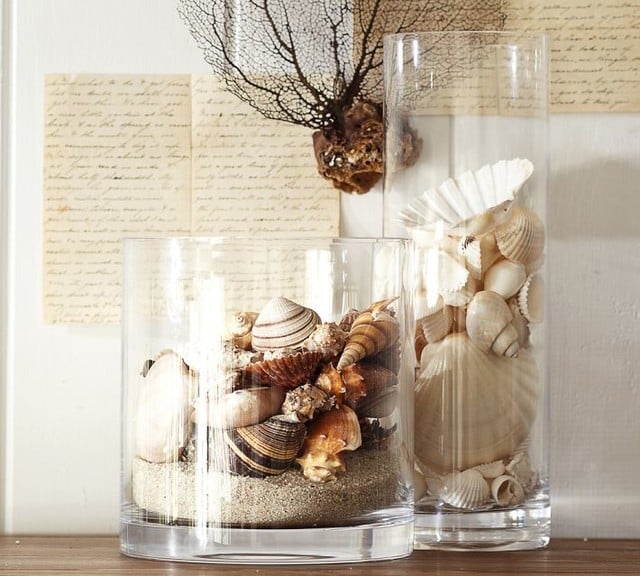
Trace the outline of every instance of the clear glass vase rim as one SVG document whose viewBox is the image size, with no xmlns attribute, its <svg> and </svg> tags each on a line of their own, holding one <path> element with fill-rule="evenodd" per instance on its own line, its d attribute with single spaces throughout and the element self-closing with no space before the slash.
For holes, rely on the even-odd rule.
<svg viewBox="0 0 640 576">
<path fill-rule="evenodd" d="M 547 34 L 543 33 L 513 30 L 444 30 L 439 31 L 410 31 L 386 34 L 385 38 L 389 42 L 397 43 L 397 42 L 408 39 L 433 38 L 449 36 L 456 39 L 461 39 L 482 36 L 488 37 L 493 36 L 502 39 L 514 39 L 514 42 L 495 42 L 499 45 L 512 44 L 516 45 L 536 42 L 542 45 L 547 42 Z"/>
<path fill-rule="evenodd" d="M 121 239 L 124 244 L 180 243 L 191 244 L 208 244 L 224 246 L 255 244 L 257 248 L 266 245 L 295 245 L 304 247 L 331 244 L 337 245 L 342 244 L 364 245 L 385 244 L 407 244 L 409 239 L 398 237 L 356 237 L 322 236 L 315 237 L 287 236 L 260 237 L 242 236 L 231 237 L 227 236 L 205 235 L 177 235 L 173 236 L 128 236 Z"/>
</svg>

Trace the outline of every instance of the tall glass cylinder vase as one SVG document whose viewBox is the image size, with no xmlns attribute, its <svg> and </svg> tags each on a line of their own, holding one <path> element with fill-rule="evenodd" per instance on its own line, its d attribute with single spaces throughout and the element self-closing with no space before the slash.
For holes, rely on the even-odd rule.
<svg viewBox="0 0 640 576">
<path fill-rule="evenodd" d="M 407 291 L 406 240 L 385 239 L 269 239 L 240 241 L 196 237 L 125 240 L 123 351 L 123 421 L 121 550 L 132 556 L 189 561 L 262 564 L 351 562 L 407 556 L 413 549 L 412 436 L 413 354 L 411 293 Z"/>
<path fill-rule="evenodd" d="M 546 546 L 550 537 L 550 512 L 548 472 L 548 404 L 545 326 L 545 262 L 547 166 L 548 54 L 545 37 L 511 33 L 483 32 L 447 32 L 392 35 L 385 40 L 385 117 L 386 135 L 384 197 L 385 234 L 412 237 L 416 261 L 414 282 L 416 370 L 415 396 L 416 516 L 415 548 L 490 549 L 524 549 Z M 406 154 L 404 141 L 421 139 L 420 155 L 410 168 L 401 169 Z"/>
</svg>

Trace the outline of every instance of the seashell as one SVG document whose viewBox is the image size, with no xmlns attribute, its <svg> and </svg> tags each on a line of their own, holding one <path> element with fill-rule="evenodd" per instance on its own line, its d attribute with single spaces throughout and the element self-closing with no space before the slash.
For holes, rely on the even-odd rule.
<svg viewBox="0 0 640 576">
<path fill-rule="evenodd" d="M 281 348 L 294 348 L 301 345 L 312 333 L 321 321 L 316 312 L 283 297 L 277 297 L 272 299 L 263 307 L 255 321 L 252 331 L 252 345 L 255 350 L 263 351 Z"/>
<path fill-rule="evenodd" d="M 366 357 L 375 355 L 387 349 L 397 341 L 399 336 L 399 321 L 388 311 L 388 306 L 394 299 L 377 302 L 361 313 L 354 320 L 343 351 L 337 365 L 338 371 Z"/>
<path fill-rule="evenodd" d="M 192 408 L 190 401 L 191 392 L 195 385 L 196 377 L 179 355 L 170 350 L 162 351 L 149 366 L 146 375 L 140 381 L 138 385 L 135 413 L 135 449 L 137 456 L 147 461 L 156 463 L 177 461 L 188 441 Z"/>
<path fill-rule="evenodd" d="M 506 469 L 503 460 L 497 460 L 492 462 L 481 464 L 473 467 L 473 469 L 478 471 L 485 479 L 493 479 L 503 474 Z"/>
<path fill-rule="evenodd" d="M 450 333 L 453 323 L 453 311 L 451 307 L 446 305 L 443 298 L 439 296 L 435 304 L 431 307 L 426 309 L 425 316 L 417 320 L 417 324 L 422 327 L 422 331 L 427 342 L 434 342 L 440 340 Z"/>
<path fill-rule="evenodd" d="M 494 232 L 498 249 L 506 258 L 526 265 L 539 259 L 543 253 L 545 240 L 545 231 L 543 222 L 532 210 L 520 205 L 512 207 L 510 218 L 505 222 L 497 227 Z"/>
<path fill-rule="evenodd" d="M 525 492 L 523 487 L 517 479 L 512 476 L 506 475 L 501 475 L 492 480 L 491 487 L 491 494 L 496 503 L 501 506 L 513 506 L 519 504 L 525 500 Z"/>
<path fill-rule="evenodd" d="M 452 329 L 453 332 L 466 332 L 466 321 L 467 307 L 455 307 L 453 310 L 453 315 L 454 323 Z"/>
<path fill-rule="evenodd" d="M 465 260 L 465 265 L 471 276 L 478 280 L 482 279 L 484 274 L 501 255 L 500 251 L 498 250 L 494 234 L 486 234 L 478 237 L 470 236 L 466 236 L 460 239 L 457 246 L 457 251 Z"/>
<path fill-rule="evenodd" d="M 390 370 L 396 374 L 398 374 L 400 370 L 402 357 L 401 354 L 401 346 L 399 341 L 397 341 L 386 349 L 379 353 L 367 358 L 367 362 L 381 366 Z"/>
<path fill-rule="evenodd" d="M 405 210 L 400 212 L 400 220 L 408 229 L 428 227 L 439 221 L 443 221 L 450 228 L 464 229 L 468 235 L 478 235 L 487 231 L 500 222 L 503 214 L 533 171 L 533 165 L 529 160 L 516 158 L 511 160 L 502 160 L 491 165 L 486 165 L 474 172 L 469 171 L 454 179 L 450 178 L 435 188 L 427 190 L 417 198 L 411 201 Z"/>
<path fill-rule="evenodd" d="M 335 398 L 338 403 L 341 403 L 343 399 L 345 391 L 345 385 L 339 372 L 330 363 L 322 369 L 314 384 L 326 394 Z"/>
<path fill-rule="evenodd" d="M 228 338 L 230 338 L 234 345 L 245 350 L 251 350 L 251 332 L 255 321 L 258 315 L 256 312 L 239 312 L 234 314 L 228 323 L 227 330 Z"/>
<path fill-rule="evenodd" d="M 529 343 L 529 338 L 530 332 L 528 323 L 520 311 L 517 298 L 513 298 L 507 302 L 512 313 L 513 317 L 512 323 L 518 335 L 518 340 L 521 348 L 526 347 Z"/>
<path fill-rule="evenodd" d="M 353 322 L 360 313 L 357 309 L 351 308 L 345 312 L 338 323 L 338 327 L 345 332 L 349 332 L 353 323 Z"/>
<path fill-rule="evenodd" d="M 344 404 L 322 414 L 316 419 L 312 421 L 307 437 L 304 443 L 302 456 L 295 460 L 302 467 L 305 477 L 315 482 L 324 482 L 336 480 L 338 472 L 345 472 L 345 465 L 340 453 L 347 450 L 355 450 L 361 446 L 362 440 L 358 418 L 355 412 Z"/>
<path fill-rule="evenodd" d="M 378 365 L 364 362 L 360 362 L 346 367 L 341 373 L 345 388 L 344 402 L 357 413 L 358 417 L 377 418 L 382 418 L 391 414 L 395 408 L 397 401 L 397 377 L 394 372 Z"/>
<path fill-rule="evenodd" d="M 452 291 L 443 291 L 441 294 L 445 304 L 455 307 L 459 307 L 466 306 L 481 287 L 480 281 L 471 276 L 469 276 L 464 286 L 458 290 Z"/>
<path fill-rule="evenodd" d="M 469 272 L 465 265 L 464 257 L 457 255 L 453 255 L 444 250 L 434 250 L 427 251 L 422 272 L 423 276 L 422 282 L 428 292 L 434 293 L 454 292 L 459 290 L 464 287 L 469 276 Z"/>
<path fill-rule="evenodd" d="M 461 470 L 510 456 L 529 433 L 535 417 L 540 384 L 536 363 L 528 350 L 522 350 L 516 359 L 484 353 L 463 333 L 455 333 L 438 342 L 429 345 L 423 350 L 420 375 L 416 382 L 415 397 L 415 453 L 420 462 L 435 472 L 448 472 L 455 469 Z"/>
<path fill-rule="evenodd" d="M 423 349 L 427 345 L 427 341 L 420 320 L 415 322 L 414 339 L 414 349 L 417 361 L 419 362 Z"/>
<path fill-rule="evenodd" d="M 305 425 L 301 423 L 288 421 L 280 416 L 274 416 L 263 422 L 250 426 L 227 430 L 223 431 L 223 440 L 229 448 L 230 461 L 229 466 L 231 472 L 245 476 L 262 477 L 281 474 L 291 465 L 304 442 L 306 431 Z"/>
<path fill-rule="evenodd" d="M 530 463 L 529 457 L 526 452 L 517 452 L 506 466 L 506 472 L 515 478 L 524 487 L 529 487 L 533 482 L 535 478 L 535 473 Z"/>
<path fill-rule="evenodd" d="M 217 398 L 209 398 L 206 410 L 196 409 L 191 420 L 196 423 L 201 423 L 214 428 L 234 428 L 248 426 L 259 423 L 280 412 L 280 408 L 285 398 L 286 391 L 281 387 L 258 387 L 235 391 Z"/>
<path fill-rule="evenodd" d="M 484 278 L 484 290 L 489 290 L 498 294 L 505 300 L 509 299 L 517 293 L 523 285 L 527 277 L 525 267 L 523 264 L 505 259 L 501 259 L 491 266 L 487 271 Z"/>
<path fill-rule="evenodd" d="M 484 290 L 476 294 L 467 307 L 466 323 L 467 333 L 471 339 L 482 351 L 487 352 L 491 351 L 498 355 L 504 355 L 510 357 L 516 357 L 520 348 L 518 334 L 512 323 L 513 315 L 506 302 L 495 292 Z"/>
<path fill-rule="evenodd" d="M 282 414 L 286 416 L 293 421 L 304 422 L 314 418 L 316 411 L 326 411 L 332 407 L 334 400 L 325 391 L 312 384 L 308 383 L 288 391 L 281 407 Z"/>
<path fill-rule="evenodd" d="M 452 506 L 466 510 L 472 510 L 482 506 L 487 503 L 490 498 L 491 494 L 488 483 L 480 473 L 480 472 L 474 469 L 469 469 L 461 472 L 454 472 L 446 475 L 443 479 L 438 496 L 444 502 Z"/>
<path fill-rule="evenodd" d="M 330 361 L 338 357 L 344 347 L 348 333 L 339 328 L 338 325 L 333 323 L 324 323 L 318 324 L 312 333 L 302 345 L 308 350 L 321 352 L 325 361 Z"/>
<path fill-rule="evenodd" d="M 321 352 L 308 351 L 303 351 L 281 357 L 274 357 L 250 364 L 242 370 L 242 379 L 245 387 L 256 386 L 277 386 L 292 389 L 305 383 L 314 373 L 322 357 Z"/>
<path fill-rule="evenodd" d="M 518 307 L 523 316 L 532 323 L 541 323 L 544 318 L 544 281 L 541 274 L 535 274 L 528 277 L 518 294 Z"/>
</svg>

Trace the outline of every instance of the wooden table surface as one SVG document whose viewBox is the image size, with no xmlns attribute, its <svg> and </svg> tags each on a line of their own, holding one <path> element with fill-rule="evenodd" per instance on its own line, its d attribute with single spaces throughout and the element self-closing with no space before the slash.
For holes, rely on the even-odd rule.
<svg viewBox="0 0 640 576">
<path fill-rule="evenodd" d="M 467 552 L 463 553 L 420 551 L 405 559 L 391 561 L 341 565 L 309 566 L 251 566 L 177 563 L 129 558 L 120 554 L 117 537 L 34 537 L 0 536 L 0 573 L 15 576 L 31 574 L 48 575 L 76 574 L 89 575 L 157 575 L 161 574 L 180 575 L 246 575 L 311 576 L 319 574 L 343 574 L 351 576 L 387 575 L 408 576 L 423 574 L 433 574 L 439 576 L 460 575 L 515 575 L 522 576 L 542 574 L 565 575 L 640 575 L 640 540 L 553 540 L 548 549 L 528 552 Z"/>
</svg>

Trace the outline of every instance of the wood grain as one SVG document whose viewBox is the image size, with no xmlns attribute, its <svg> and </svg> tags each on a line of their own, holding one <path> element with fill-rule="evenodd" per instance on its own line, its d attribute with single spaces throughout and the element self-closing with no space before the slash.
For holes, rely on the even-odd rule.
<svg viewBox="0 0 640 576">
<path fill-rule="evenodd" d="M 418 551 L 408 558 L 394 561 L 330 566 L 245 566 L 189 564 L 129 558 L 120 554 L 117 537 L 33 537 L 1 536 L 0 541 L 0 573 L 15 576 L 44 574 L 49 575 L 73 574 L 94 575 L 153 575 L 157 574 L 190 575 L 198 574 L 236 576 L 249 574 L 286 576 L 347 573 L 351 576 L 383 575 L 388 576 L 411 576 L 421 574 L 434 574 L 448 576 L 461 574 L 503 576 L 516 574 L 523 576 L 543 574 L 585 576 L 640 575 L 640 540 L 553 540 L 548 549 L 535 551 L 502 553 L 465 553 Z"/>
</svg>

